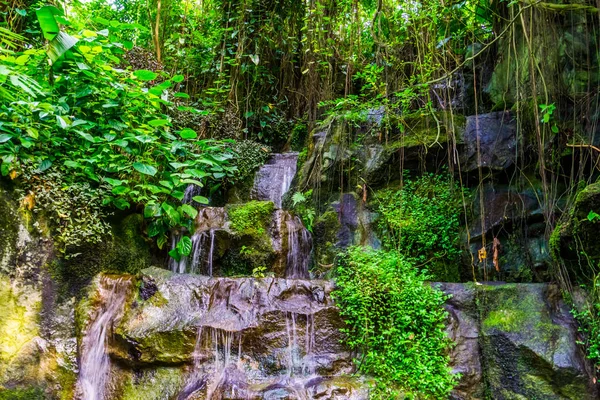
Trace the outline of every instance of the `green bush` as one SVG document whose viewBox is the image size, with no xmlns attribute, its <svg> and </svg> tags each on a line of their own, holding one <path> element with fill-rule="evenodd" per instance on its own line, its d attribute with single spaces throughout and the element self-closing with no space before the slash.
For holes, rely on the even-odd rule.
<svg viewBox="0 0 600 400">
<path fill-rule="evenodd" d="M 402 189 L 385 189 L 375 193 L 373 205 L 379 216 L 377 223 L 384 245 L 388 249 L 396 249 L 417 265 L 426 265 L 435 280 L 456 281 L 460 280 L 458 267 L 461 251 L 459 244 L 460 209 L 460 190 L 452 188 L 448 176 L 443 174 L 427 174 L 413 180 L 409 179 L 405 180 Z"/>
<path fill-rule="evenodd" d="M 263 144 L 249 140 L 244 140 L 242 141 L 238 141 L 232 144 L 232 150 L 236 157 L 236 164 L 237 168 L 236 177 L 237 181 L 243 181 L 254 176 L 255 171 L 269 159 L 271 152 L 271 148 Z"/>
<path fill-rule="evenodd" d="M 339 258 L 337 270 L 337 288 L 333 294 L 347 326 L 344 330 L 347 344 L 360 355 L 355 361 L 360 372 L 371 375 L 375 378 L 374 398 L 388 399 L 398 397 L 401 393 L 414 398 L 440 399 L 446 397 L 459 378 L 450 372 L 448 350 L 451 343 L 445 332 L 447 313 L 444 308 L 446 296 L 426 283 L 428 276 L 419 270 L 395 251 L 387 252 L 352 246 L 347 253 Z"/>
</svg>

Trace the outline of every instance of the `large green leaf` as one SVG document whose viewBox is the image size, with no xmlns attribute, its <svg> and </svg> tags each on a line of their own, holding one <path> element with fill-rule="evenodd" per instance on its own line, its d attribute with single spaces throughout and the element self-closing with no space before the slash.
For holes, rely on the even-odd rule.
<svg viewBox="0 0 600 400">
<path fill-rule="evenodd" d="M 175 225 L 179 224 L 181 217 L 178 211 L 172 206 L 165 202 L 161 204 L 161 208 L 164 210 L 172 225 Z"/>
<path fill-rule="evenodd" d="M 193 130 L 189 128 L 184 128 L 179 132 L 180 136 L 184 139 L 193 139 L 197 138 L 197 133 Z"/>
<path fill-rule="evenodd" d="M 134 76 L 143 81 L 151 81 L 157 78 L 158 74 L 148 70 L 137 70 L 133 72 Z"/>
<path fill-rule="evenodd" d="M 191 206 L 187 204 L 185 204 L 181 206 L 181 207 L 184 212 L 190 216 L 190 218 L 195 219 L 198 214 L 198 211 L 194 208 Z"/>
<path fill-rule="evenodd" d="M 183 236 L 178 243 L 177 242 L 176 248 L 179 254 L 185 256 L 189 256 L 192 250 L 192 242 L 189 236 Z"/>
<path fill-rule="evenodd" d="M 48 46 L 47 54 L 53 64 L 57 61 L 67 53 L 79 40 L 63 32 L 59 32 L 50 42 Z"/>
<path fill-rule="evenodd" d="M 157 173 L 157 169 L 151 165 L 145 164 L 138 162 L 134 162 L 133 164 L 133 168 L 140 172 L 140 173 L 148 175 L 153 176 Z"/>
<path fill-rule="evenodd" d="M 36 15 L 42 31 L 44 36 L 47 40 L 51 41 L 60 33 L 60 29 L 58 24 L 55 18 L 55 15 L 62 15 L 62 12 L 54 6 L 45 6 L 35 11 Z"/>
<path fill-rule="evenodd" d="M 158 127 L 162 126 L 170 124 L 169 123 L 169 121 L 165 119 L 156 119 L 148 122 L 149 125 L 153 127 Z"/>
</svg>

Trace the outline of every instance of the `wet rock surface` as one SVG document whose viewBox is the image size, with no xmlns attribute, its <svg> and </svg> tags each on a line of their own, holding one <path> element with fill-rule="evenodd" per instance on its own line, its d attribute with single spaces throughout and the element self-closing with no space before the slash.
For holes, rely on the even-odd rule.
<svg viewBox="0 0 600 400">
<path fill-rule="evenodd" d="M 368 384 L 353 375 L 352 354 L 341 344 L 343 323 L 330 295 L 334 285 L 329 281 L 237 278 L 211 278 L 203 276 L 174 274 L 160 269 L 144 270 L 142 281 L 156 284 L 156 292 L 144 300 L 134 293 L 109 342 L 109 353 L 115 365 L 116 373 L 131 391 L 154 383 L 156 392 L 169 391 L 169 396 L 147 398 L 212 399 L 368 399 Z M 591 368 L 577 342 L 576 324 L 564 303 L 556 286 L 548 284 L 473 284 L 443 283 L 433 284 L 450 296 L 447 302 L 448 318 L 447 333 L 457 344 L 451 351 L 451 368 L 462 376 L 451 396 L 454 400 L 481 399 L 596 399 L 597 395 Z M 147 296 L 147 290 L 141 287 L 140 292 Z M 137 376 L 135 371 L 147 371 Z M 147 375 L 154 370 L 157 375 Z"/>
<path fill-rule="evenodd" d="M 462 373 L 461 381 L 453 393 L 453 399 L 478 399 L 482 398 L 507 399 L 596 399 L 598 395 L 590 363 L 586 360 L 583 350 L 577 343 L 577 331 L 576 324 L 564 302 L 557 287 L 549 284 L 441 284 L 441 290 L 452 296 L 448 301 L 447 308 L 450 314 L 448 333 L 457 343 L 451 354 L 453 371 Z"/>
<path fill-rule="evenodd" d="M 143 282 L 152 281 L 159 290 L 144 301 L 135 295 L 110 341 L 109 353 L 118 364 L 145 369 L 160 365 L 175 368 L 187 368 L 186 399 L 204 398 L 210 393 L 218 394 L 215 398 L 343 398 L 353 399 L 364 398 L 365 388 L 350 376 L 353 371 L 352 354 L 341 344 L 343 323 L 330 295 L 334 285 L 330 282 L 268 278 L 263 279 L 241 278 L 235 279 L 175 274 L 158 269 L 151 269 L 144 272 Z M 298 393 L 302 393 L 310 397 L 298 397 Z"/>
</svg>

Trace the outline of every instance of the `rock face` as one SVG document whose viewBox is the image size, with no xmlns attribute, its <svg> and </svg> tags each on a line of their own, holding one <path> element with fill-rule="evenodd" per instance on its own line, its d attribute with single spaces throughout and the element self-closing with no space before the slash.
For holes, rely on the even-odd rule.
<svg viewBox="0 0 600 400">
<path fill-rule="evenodd" d="M 116 322 L 108 339 L 108 352 L 112 361 L 112 383 L 109 388 L 111 398 L 127 400 L 138 399 L 136 393 L 145 393 L 148 399 L 241 399 L 368 399 L 368 382 L 353 376 L 353 355 L 341 344 L 343 323 L 330 295 L 334 285 L 327 281 L 237 278 L 210 278 L 206 276 L 175 274 L 156 268 L 144 271 L 126 305 L 122 318 Z M 451 366 L 462 378 L 450 397 L 455 400 L 488 399 L 529 399 L 584 400 L 598 398 L 591 367 L 576 343 L 576 326 L 556 287 L 549 284 L 446 284 L 434 284 L 450 296 L 446 306 L 449 312 L 447 332 L 457 345 L 451 350 Z M 93 298 L 88 304 L 98 304 Z"/>
<path fill-rule="evenodd" d="M 464 150 L 461 155 L 462 171 L 467 172 L 476 170 L 480 167 L 495 170 L 501 170 L 505 169 L 514 163 L 517 157 L 515 150 L 517 146 L 516 127 L 516 122 L 513 116 L 508 112 L 495 112 L 493 113 L 477 115 L 467 117 L 466 127 L 463 138 L 464 146 Z"/>
<path fill-rule="evenodd" d="M 64 299 L 61 303 L 57 299 L 56 288 L 47 269 L 48 264 L 54 260 L 55 253 L 52 241 L 42 237 L 38 237 L 30 233 L 17 205 L 4 190 L 0 188 L 0 368 L 0 398 L 5 399 L 21 398 L 25 399 L 42 399 L 45 391 L 57 397 L 68 398 L 72 396 L 72 383 L 75 379 L 76 363 L 76 345 L 73 306 L 73 299 Z"/>
<path fill-rule="evenodd" d="M 210 392 L 223 399 L 302 398 L 366 399 L 364 384 L 349 376 L 353 370 L 352 355 L 341 345 L 343 323 L 330 296 L 333 286 L 330 282 L 322 281 L 288 280 L 272 278 L 260 279 L 242 278 L 234 279 L 189 275 L 172 274 L 159 269 L 145 270 L 142 280 L 143 295 L 134 298 L 115 330 L 115 334 L 109 342 L 109 352 L 113 360 L 136 369 L 154 368 L 158 365 L 183 370 L 179 398 L 205 398 Z"/>
<path fill-rule="evenodd" d="M 450 314 L 449 334 L 457 343 L 452 352 L 452 364 L 455 371 L 463 375 L 453 394 L 453 399 L 573 399 L 597 399 L 597 389 L 594 384 L 592 367 L 585 359 L 582 349 L 576 344 L 577 332 L 575 321 L 562 301 L 559 290 L 556 286 L 547 284 L 498 284 L 494 285 L 442 284 L 441 289 L 451 296 L 447 307 Z"/>
<path fill-rule="evenodd" d="M 196 273 L 211 276 L 228 276 L 251 275 L 254 268 L 260 268 L 278 277 L 307 278 L 312 248 L 311 236 L 299 218 L 286 211 L 274 208 L 273 203 L 269 201 L 254 201 L 249 203 L 230 205 L 223 207 L 209 207 L 201 208 L 195 221 L 195 233 L 191 236 L 192 246 L 191 254 L 178 261 L 169 259 L 169 270 L 179 273 Z M 172 246 L 174 248 L 180 237 L 174 235 Z"/>
<path fill-rule="evenodd" d="M 593 264 L 597 263 L 600 258 L 600 243 L 598 239 L 598 233 L 600 229 L 600 217 L 595 217 L 593 213 L 600 214 L 600 182 L 588 186 L 579 192 L 570 211 L 556 227 L 552 235 L 550 242 L 551 251 L 556 259 L 561 259 L 568 264 L 570 273 L 575 277 L 589 279 L 589 275 L 584 262 L 583 266 L 584 270 L 580 270 L 579 259 L 583 256 Z"/>
</svg>

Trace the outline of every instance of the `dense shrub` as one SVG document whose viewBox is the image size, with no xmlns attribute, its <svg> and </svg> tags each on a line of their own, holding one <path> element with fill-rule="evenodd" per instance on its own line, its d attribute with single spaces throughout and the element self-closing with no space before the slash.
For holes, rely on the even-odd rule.
<svg viewBox="0 0 600 400">
<path fill-rule="evenodd" d="M 347 344 L 359 354 L 356 362 L 360 371 L 373 376 L 376 383 L 372 397 L 385 399 L 396 398 L 401 393 L 418 398 L 444 399 L 457 381 L 457 376 L 450 373 L 447 351 L 451 343 L 445 332 L 447 313 L 444 308 L 445 294 L 425 283 L 428 277 L 395 251 L 379 251 L 353 246 L 338 262 L 337 289 L 333 294 L 347 325 L 345 331 Z"/>
<path fill-rule="evenodd" d="M 416 264 L 426 266 L 436 280 L 459 281 L 458 266 L 461 250 L 459 245 L 460 207 L 460 190 L 452 188 L 448 176 L 441 174 L 427 174 L 415 179 L 406 179 L 401 189 L 385 189 L 375 193 L 374 206 L 379 215 L 377 223 L 384 245 L 388 249 L 396 249 Z"/>
</svg>

